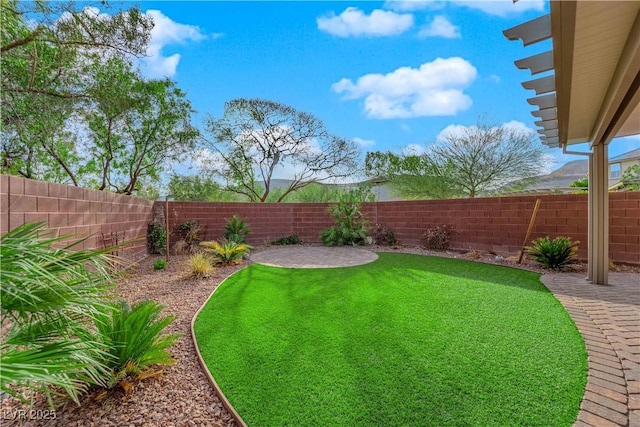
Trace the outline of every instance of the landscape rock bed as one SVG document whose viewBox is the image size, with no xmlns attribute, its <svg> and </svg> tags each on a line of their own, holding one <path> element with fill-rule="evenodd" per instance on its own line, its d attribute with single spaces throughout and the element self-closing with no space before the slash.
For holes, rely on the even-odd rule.
<svg viewBox="0 0 640 427">
<path fill-rule="evenodd" d="M 211 277 L 203 279 L 185 279 L 186 270 L 185 263 L 187 256 L 171 256 L 166 269 L 154 271 L 152 264 L 159 257 L 153 256 L 144 260 L 125 274 L 118 284 L 117 293 L 131 304 L 147 299 L 153 299 L 164 306 L 163 315 L 173 314 L 176 318 L 165 332 L 182 334 L 177 344 L 169 349 L 177 363 L 164 367 L 161 377 L 147 379 L 136 384 L 134 390 L 126 395 L 120 391 L 114 391 L 100 401 L 96 401 L 96 392 L 83 397 L 80 407 L 71 402 L 55 411 L 56 420 L 11 420 L 15 410 L 28 408 L 11 398 L 2 400 L 2 416 L 0 424 L 4 426 L 62 426 L 66 427 L 85 426 L 160 426 L 164 427 L 179 426 L 209 426 L 213 427 L 236 426 L 235 422 L 217 397 L 197 359 L 190 331 L 190 323 L 193 316 L 213 291 L 227 276 L 245 266 L 246 264 L 221 268 L 217 268 Z M 38 410 L 48 410 L 45 400 L 39 397 L 32 408 Z"/>
</svg>

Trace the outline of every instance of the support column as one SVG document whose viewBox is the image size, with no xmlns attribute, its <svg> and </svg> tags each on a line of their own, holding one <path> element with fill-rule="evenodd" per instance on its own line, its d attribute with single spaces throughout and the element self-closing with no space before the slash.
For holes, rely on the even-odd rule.
<svg viewBox="0 0 640 427">
<path fill-rule="evenodd" d="M 590 160 L 589 169 L 589 240 L 588 278 L 592 283 L 604 285 L 608 284 L 608 274 L 609 258 L 608 254 L 609 228 L 608 166 L 608 144 L 599 144 L 592 147 L 593 153 Z"/>
</svg>

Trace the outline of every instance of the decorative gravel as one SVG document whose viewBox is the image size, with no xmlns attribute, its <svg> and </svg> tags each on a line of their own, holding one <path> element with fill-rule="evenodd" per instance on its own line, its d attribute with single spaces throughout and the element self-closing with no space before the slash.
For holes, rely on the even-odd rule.
<svg viewBox="0 0 640 427">
<path fill-rule="evenodd" d="M 118 390 L 99 402 L 95 398 L 95 393 L 84 397 L 79 407 L 71 402 L 55 411 L 55 420 L 47 419 L 14 420 L 17 409 L 24 409 L 29 419 L 29 408 L 10 398 L 1 401 L 0 425 L 49 426 L 73 427 L 78 426 L 210 426 L 214 427 L 235 426 L 235 422 L 217 397 L 197 360 L 190 331 L 190 323 L 193 316 L 223 279 L 245 265 L 218 268 L 211 277 L 198 280 L 184 278 L 186 256 L 171 256 L 165 270 L 154 271 L 152 265 L 158 257 L 152 256 L 143 261 L 119 281 L 118 294 L 131 304 L 147 299 L 152 299 L 164 305 L 163 315 L 173 314 L 176 318 L 166 331 L 183 335 L 170 350 L 177 363 L 164 367 L 162 376 L 138 382 L 133 391 L 126 395 Z M 37 399 L 33 407 L 34 418 L 42 417 L 48 407 L 44 399 Z"/>
</svg>

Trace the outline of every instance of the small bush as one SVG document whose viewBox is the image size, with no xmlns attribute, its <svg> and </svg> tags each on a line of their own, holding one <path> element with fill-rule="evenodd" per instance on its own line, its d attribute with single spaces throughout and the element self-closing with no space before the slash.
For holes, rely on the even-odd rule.
<svg viewBox="0 0 640 427">
<path fill-rule="evenodd" d="M 334 220 L 336 225 L 328 228 L 322 231 L 320 236 L 322 241 L 325 246 L 332 246 L 347 245 L 358 246 L 366 244 L 369 238 L 369 234 L 366 222 L 364 216 L 361 211 L 362 204 L 360 190 L 353 190 L 340 196 L 340 202 L 329 207 L 328 211 Z"/>
<path fill-rule="evenodd" d="M 166 251 L 166 241 L 167 235 L 166 230 L 163 224 L 155 221 L 148 224 L 147 235 L 147 247 L 150 254 L 159 254 L 163 255 Z"/>
<path fill-rule="evenodd" d="M 177 254 L 195 254 L 199 249 L 200 236 L 199 235 L 203 228 L 194 220 L 190 220 L 183 223 L 177 228 L 181 238 L 174 246 L 173 251 Z"/>
<path fill-rule="evenodd" d="M 424 248 L 432 250 L 446 250 L 450 247 L 451 239 L 452 235 L 455 230 L 453 226 L 449 225 L 439 225 L 434 228 L 430 228 L 423 236 Z"/>
<path fill-rule="evenodd" d="M 208 242 L 202 242 L 201 244 L 205 249 L 209 253 L 213 256 L 218 263 L 225 266 L 234 263 L 236 263 L 246 255 L 252 247 L 245 243 L 239 243 L 232 241 L 228 241 L 220 243 L 213 241 Z"/>
<path fill-rule="evenodd" d="M 278 239 L 272 242 L 273 245 L 292 245 L 301 244 L 302 242 L 298 236 L 294 234 L 293 235 L 285 236 L 281 237 Z"/>
<path fill-rule="evenodd" d="M 210 276 L 214 269 L 211 263 L 210 259 L 206 254 L 202 253 L 196 253 L 189 258 L 187 262 L 188 272 L 188 277 L 197 278 L 204 278 Z"/>
<path fill-rule="evenodd" d="M 156 260 L 153 265 L 154 270 L 161 270 L 165 268 L 167 263 L 166 264 L 166 260 L 160 258 Z"/>
<path fill-rule="evenodd" d="M 384 246 L 394 246 L 398 244 L 398 240 L 395 237 L 394 231 L 380 224 L 377 224 L 375 229 L 373 233 L 373 237 L 376 244 Z"/>
<path fill-rule="evenodd" d="M 570 238 L 562 236 L 552 240 L 547 236 L 532 241 L 531 245 L 525 248 L 525 252 L 533 256 L 536 261 L 551 269 L 561 269 L 567 265 L 576 262 L 575 253 L 577 252 L 579 241 L 572 242 Z"/>
<path fill-rule="evenodd" d="M 225 240 L 229 242 L 246 243 L 245 236 L 251 233 L 251 230 L 248 224 L 246 224 L 245 219 L 241 218 L 235 215 L 229 220 L 225 220 L 227 221 L 224 227 L 225 231 L 223 236 Z"/>
<path fill-rule="evenodd" d="M 127 392 L 130 387 L 130 381 L 145 375 L 145 371 L 152 365 L 167 365 L 175 362 L 166 348 L 173 346 L 179 335 L 175 334 L 169 335 L 163 334 L 163 330 L 174 320 L 174 316 L 159 317 L 162 306 L 154 301 L 146 300 L 131 307 L 124 301 L 109 305 L 98 315 L 94 319 L 96 330 L 96 339 L 101 345 L 101 354 L 104 359 L 103 363 L 108 369 L 103 379 L 97 384 L 108 389 L 120 386 Z"/>
</svg>

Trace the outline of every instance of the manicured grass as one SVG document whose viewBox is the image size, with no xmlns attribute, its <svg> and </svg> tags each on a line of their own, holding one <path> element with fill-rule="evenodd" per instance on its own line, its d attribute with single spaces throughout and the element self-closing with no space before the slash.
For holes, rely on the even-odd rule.
<svg viewBox="0 0 640 427">
<path fill-rule="evenodd" d="M 357 267 L 335 269 L 297 270 L 253 265 L 231 276 L 216 292 L 194 323 L 199 347 L 207 364 L 229 400 L 249 426 L 569 426 L 575 421 L 586 382 L 586 352 L 581 336 L 563 307 L 539 281 L 538 274 L 497 266 L 443 258 L 383 253 L 376 262 Z"/>
</svg>

